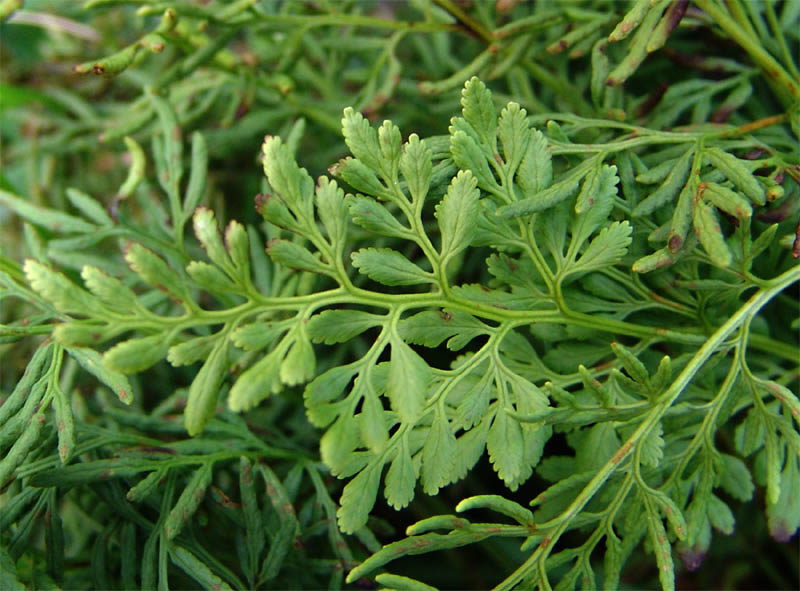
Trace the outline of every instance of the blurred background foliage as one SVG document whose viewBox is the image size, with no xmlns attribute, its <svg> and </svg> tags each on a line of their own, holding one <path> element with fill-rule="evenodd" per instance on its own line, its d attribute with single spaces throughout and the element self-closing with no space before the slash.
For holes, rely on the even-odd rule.
<svg viewBox="0 0 800 591">
<path fill-rule="evenodd" d="M 183 138 L 202 131 L 209 149 L 206 200 L 220 218 L 259 224 L 252 198 L 263 188 L 257 150 L 265 133 L 285 137 L 313 177 L 346 154 L 339 123 L 343 107 L 353 106 L 375 122 L 390 118 L 403 130 L 426 136 L 446 133 L 450 116 L 458 112 L 462 82 L 475 74 L 488 83 L 499 105 L 514 99 L 544 126 L 549 113 L 566 113 L 665 129 L 710 123 L 740 125 L 785 111 L 785 98 L 760 77 L 765 66 L 694 2 L 656 3 L 661 11 L 686 11 L 664 50 L 643 53 L 630 38 L 613 44 L 604 41 L 633 4 L 627 1 L 507 0 L 309 0 L 92 0 L 86 3 L 50 0 L 3 1 L 0 28 L 0 187 L 46 207 L 75 213 L 65 189 L 76 187 L 100 200 L 112 213 L 136 156 L 123 138 L 130 137 L 145 150 L 145 166 L 126 216 L 133 227 L 159 214 L 151 145 L 162 129 L 149 94 L 161 94 L 175 109 Z M 157 580 L 178 589 L 223 584 L 248 588 L 338 588 L 347 570 L 419 518 L 446 512 L 468 495 L 506 493 L 484 458 L 467 479 L 449 487 L 436 497 L 418 496 L 408 511 L 398 514 L 381 505 L 363 536 L 341 538 L 333 514 L 341 485 L 327 475 L 317 456 L 318 433 L 306 422 L 297 392 L 285 393 L 242 418 L 223 411 L 200 438 L 185 440 L 175 413 L 191 374 L 162 365 L 131 379 L 138 402 L 124 410 L 69 360 L 62 374 L 62 389 L 74 390 L 73 411 L 80 419 L 79 452 L 94 460 L 131 455 L 156 459 L 201 453 L 200 467 L 175 461 L 161 476 L 168 482 L 136 504 L 125 499 L 139 476 L 105 480 L 102 470 L 74 475 L 68 485 L 26 489 L 0 482 L 2 588 L 135 588 Z M 716 539 L 701 569 L 676 575 L 679 588 L 795 588 L 798 579 L 797 545 L 772 543 L 759 508 L 762 502 L 741 506 L 735 535 Z M 486 588 L 524 559 L 515 545 L 499 540 L 466 549 L 398 561 L 395 571 L 448 588 Z M 76 246 L 71 252 L 47 250 L 52 234 L 21 222 L 0 206 L 0 246 L 5 261 L 31 256 L 75 268 L 98 259 L 121 265 L 120 253 L 101 252 L 114 239 Z M 797 79 L 791 57 L 798 52 L 800 1 L 735 3 L 789 77 Z M 214 470 L 205 498 L 169 551 L 155 542 L 168 508 L 204 466 Z M 1 392 L 12 391 L 39 342 L 3 337 Z M 656 564 L 642 552 L 631 557 L 623 583 L 631 588 L 657 587 Z M 31 314 L 24 300 L 3 299 L 0 322 L 7 326 Z M 30 460 L 39 467 L 59 465 L 53 435 Z M 562 140 L 589 143 L 603 132 L 580 123 Z M 792 218 L 800 207 L 795 194 L 771 211 L 782 220 Z M 775 145 L 789 148 L 796 140 L 785 126 L 768 132 Z M 526 501 L 545 485 L 535 476 L 513 496 Z M 159 572 L 139 572 L 139 559 L 150 551 Z M 241 511 L 248 485 L 261 505 Z M 250 538 L 259 519 L 267 532 L 259 544 Z M 251 485 L 243 481 L 251 472 L 260 474 Z M 616 76 L 613 86 L 596 72 Z M 256 463 L 238 462 L 242 454 Z"/>
</svg>

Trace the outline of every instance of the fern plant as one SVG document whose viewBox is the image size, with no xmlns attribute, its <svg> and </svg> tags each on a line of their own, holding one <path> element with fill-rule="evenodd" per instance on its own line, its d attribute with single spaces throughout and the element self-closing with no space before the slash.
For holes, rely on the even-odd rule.
<svg viewBox="0 0 800 591">
<path fill-rule="evenodd" d="M 721 82 L 676 83 L 645 125 L 625 119 L 626 98 L 618 87 L 669 34 L 687 3 L 638 1 L 622 20 L 604 13 L 556 11 L 550 17 L 575 16 L 582 26 L 541 41 L 555 54 L 579 44 L 592 53 L 586 112 L 532 115 L 516 101 L 500 99 L 477 77 L 468 78 L 446 135 L 406 135 L 388 119 L 378 127 L 353 108 L 344 108 L 340 128 L 349 153 L 315 181 L 295 160 L 304 123 L 291 125 L 286 138 L 264 137 L 260 158 L 264 174 L 254 206 L 264 223 L 228 221 L 205 204 L 210 164 L 207 134 L 195 132 L 186 156 L 177 99 L 150 85 L 142 96 L 158 187 L 145 176 L 146 153 L 128 137 L 131 163 L 109 211 L 85 191 L 65 191 L 74 214 L 31 202 L 5 187 L 0 203 L 25 222 L 29 259 L 0 258 L 2 296 L 23 303 L 25 313 L 2 327 L 6 343 L 45 335 L 0 408 L 0 485 L 6 489 L 0 571 L 7 588 L 81 586 L 254 588 L 339 586 L 366 578 L 397 558 L 507 538 L 518 544 L 521 561 L 491 581 L 499 589 L 618 587 L 633 551 L 652 553 L 663 589 L 675 588 L 675 555 L 694 570 L 711 547 L 713 533 L 733 533 L 735 501 L 750 501 L 761 486 L 770 533 L 786 541 L 800 528 L 800 401 L 797 396 L 796 303 L 788 293 L 800 278 L 792 214 L 797 211 L 796 83 L 789 55 L 736 37 L 744 21 L 709 1 L 697 5 L 746 49 L 766 76 L 784 113 L 726 125 L 722 114 L 746 102 L 759 69 L 744 69 Z M 497 521 L 476 522 L 455 514 L 428 515 L 381 548 L 386 526 L 373 515 L 385 504 L 397 510 L 469 477 L 485 455 L 506 493 L 472 495 L 455 505 L 456 514 L 479 510 Z M 438 2 L 460 26 L 497 44 L 450 77 L 420 90 L 444 93 L 502 52 L 507 67 L 537 71 L 514 36 L 538 31 L 535 15 L 493 28 L 449 2 Z M 176 16 L 193 15 L 187 3 L 149 3 L 145 11 L 167 11 L 153 33 L 111 57 L 76 69 L 104 74 L 121 72 L 173 34 Z M 195 9 L 219 26 L 243 26 L 260 16 L 255 2 L 217 13 Z M 425 582 L 383 571 L 375 580 L 391 589 L 427 589 Z M 606 50 L 638 27 L 620 62 L 612 68 Z M 92 531 L 64 546 L 64 529 L 83 519 Z M 105 386 L 79 395 L 80 367 Z M 693 125 L 680 127 L 683 105 L 694 103 Z M 121 257 L 90 251 L 102 243 L 119 245 Z M 89 573 L 63 566 L 85 552 Z M 37 524 L 46 532 L 43 546 L 34 543 Z M 431 30 L 450 30 L 433 17 Z M 709 105 L 729 91 L 716 112 Z M 778 23 L 771 3 L 766 20 Z"/>
</svg>

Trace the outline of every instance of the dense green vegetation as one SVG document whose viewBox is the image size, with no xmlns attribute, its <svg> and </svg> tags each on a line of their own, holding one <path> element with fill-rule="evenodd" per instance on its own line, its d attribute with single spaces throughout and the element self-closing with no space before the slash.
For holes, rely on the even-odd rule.
<svg viewBox="0 0 800 591">
<path fill-rule="evenodd" d="M 0 177 L 0 589 L 147 589 L 490 588 L 792 588 L 800 570 L 794 537 L 800 525 L 800 364 L 798 292 L 800 244 L 800 2 L 793 0 L 478 1 L 100 0 L 79 3 L 0 0 L 2 170 Z"/>
</svg>

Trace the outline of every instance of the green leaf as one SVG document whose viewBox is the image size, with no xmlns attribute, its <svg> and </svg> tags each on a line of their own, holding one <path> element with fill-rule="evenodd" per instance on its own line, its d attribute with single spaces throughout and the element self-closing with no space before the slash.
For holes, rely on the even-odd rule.
<svg viewBox="0 0 800 591">
<path fill-rule="evenodd" d="M 798 459 L 796 455 L 789 455 L 780 477 L 781 482 L 779 499 L 774 503 L 768 501 L 766 511 L 770 535 L 779 542 L 788 542 L 797 532 L 800 527 L 800 499 L 797 493 L 800 488 L 800 466 L 798 466 Z"/>
<path fill-rule="evenodd" d="M 71 356 L 87 371 L 93 375 L 112 390 L 121 402 L 130 405 L 133 400 L 133 394 L 131 386 L 127 378 L 122 374 L 106 367 L 99 353 L 91 349 L 75 347 L 65 347 Z"/>
<path fill-rule="evenodd" d="M 406 440 L 403 439 L 394 458 L 391 463 L 385 478 L 385 488 L 384 492 L 387 503 L 396 510 L 400 510 L 408 505 L 414 497 L 414 491 L 416 483 L 416 476 L 413 462 L 408 450 Z"/>
<path fill-rule="evenodd" d="M 420 140 L 416 134 L 411 134 L 403 148 L 403 152 L 399 161 L 399 168 L 406 182 L 413 203 L 422 203 L 427 195 L 430 186 L 432 174 L 432 154 L 425 142 Z"/>
<path fill-rule="evenodd" d="M 708 515 L 711 525 L 717 530 L 726 535 L 733 534 L 735 523 L 735 519 L 729 507 L 720 499 L 715 495 L 711 494 L 709 498 L 708 511 Z"/>
<path fill-rule="evenodd" d="M 46 228 L 56 232 L 92 233 L 98 231 L 98 227 L 79 218 L 57 211 L 45 208 L 31 203 L 27 200 L 0 188 L 0 204 L 6 207 L 28 221 L 37 226 Z"/>
<path fill-rule="evenodd" d="M 144 337 L 126 340 L 116 345 L 104 353 L 103 362 L 109 369 L 122 373 L 137 373 L 150 367 L 165 357 L 171 340 L 164 334 L 159 334 L 148 337 Z"/>
<path fill-rule="evenodd" d="M 146 282 L 152 286 L 165 291 L 180 302 L 190 302 L 192 299 L 183 281 L 161 258 L 140 244 L 133 243 L 128 245 L 125 255 L 125 259 L 133 270 Z"/>
<path fill-rule="evenodd" d="M 323 343 L 329 345 L 348 341 L 371 328 L 383 325 L 387 319 L 383 316 L 356 310 L 326 310 L 309 318 L 306 329 L 311 340 L 316 343 Z"/>
<path fill-rule="evenodd" d="M 359 442 L 359 429 L 354 425 L 351 417 L 342 415 L 329 427 L 320 440 L 320 454 L 323 461 L 329 467 L 334 475 L 339 476 L 345 473 L 345 469 L 352 459 L 353 453 Z"/>
<path fill-rule="evenodd" d="M 546 137 L 538 130 L 530 130 L 529 139 L 526 150 L 516 174 L 516 182 L 520 189 L 523 198 L 531 198 L 543 191 L 551 185 L 553 178 L 551 153 L 548 149 Z"/>
<path fill-rule="evenodd" d="M 342 129 L 345 141 L 352 154 L 367 167 L 376 172 L 387 172 L 383 165 L 381 148 L 379 144 L 377 134 L 368 121 L 362 115 L 348 107 L 344 109 L 342 121 Z"/>
<path fill-rule="evenodd" d="M 497 135 L 501 143 L 503 151 L 503 159 L 509 174 L 513 174 L 518 168 L 527 151 L 528 145 L 535 133 L 529 130 L 527 122 L 527 112 L 516 103 L 510 102 L 501 112 L 498 122 Z"/>
<path fill-rule="evenodd" d="M 282 383 L 288 386 L 295 386 L 306 382 L 314 376 L 316 365 L 316 360 L 311 342 L 305 334 L 305 332 L 298 329 L 295 334 L 293 343 L 286 354 L 280 366 L 279 374 Z"/>
<path fill-rule="evenodd" d="M 462 130 L 455 130 L 451 126 L 450 148 L 454 163 L 462 170 L 470 171 L 476 178 L 479 186 L 483 189 L 490 192 L 496 192 L 500 190 L 493 173 L 490 168 L 483 151 L 474 138 Z"/>
<path fill-rule="evenodd" d="M 220 386 L 225 377 L 227 368 L 227 357 L 228 345 L 227 340 L 224 336 L 218 339 L 206 360 L 192 382 L 188 393 L 186 407 L 184 411 L 184 426 L 191 437 L 199 434 L 215 414 L 217 402 L 219 395 Z"/>
<path fill-rule="evenodd" d="M 444 340 L 448 339 L 447 348 L 453 351 L 460 350 L 476 337 L 489 332 L 489 328 L 470 314 L 454 310 L 435 311 L 428 310 L 402 320 L 398 324 L 398 332 L 405 341 L 411 344 L 433 347 L 439 346 Z"/>
<path fill-rule="evenodd" d="M 573 175 L 544 189 L 537 190 L 534 195 L 522 188 L 523 200 L 499 207 L 495 214 L 506 219 L 516 218 L 546 210 L 571 197 L 577 190 L 582 176 Z"/>
<path fill-rule="evenodd" d="M 747 501 L 751 500 L 754 492 L 754 486 L 750 472 L 744 462 L 740 459 L 727 454 L 720 454 L 721 465 L 721 469 L 718 476 L 720 486 L 729 494 L 735 498 L 742 501 Z"/>
<path fill-rule="evenodd" d="M 324 427 L 334 420 L 335 416 L 334 412 L 325 412 L 324 408 L 331 411 L 329 403 L 341 396 L 354 375 L 358 372 L 358 368 L 351 366 L 336 366 L 322 373 L 306 386 L 304 393 L 304 398 L 309 420 L 316 426 Z"/>
<path fill-rule="evenodd" d="M 401 155 L 401 134 L 399 128 L 390 121 L 386 119 L 378 130 L 378 141 L 380 148 L 381 162 L 388 178 L 392 178 L 396 175 Z"/>
<path fill-rule="evenodd" d="M 479 211 L 478 201 L 480 196 L 477 186 L 477 181 L 469 171 L 459 171 L 458 175 L 453 179 L 444 197 L 437 206 L 435 212 L 442 238 L 441 253 L 443 259 L 447 260 L 468 247 L 475 233 L 477 218 Z"/>
<path fill-rule="evenodd" d="M 370 464 L 346 485 L 342 493 L 340 501 L 340 507 L 337 513 L 339 528 L 345 533 L 354 533 L 366 524 L 368 516 L 375 502 L 380 482 L 382 462 L 375 462 Z"/>
<path fill-rule="evenodd" d="M 210 355 L 216 341 L 220 338 L 220 334 L 213 334 L 211 335 L 192 338 L 176 345 L 171 346 L 167 352 L 167 359 L 170 364 L 176 367 L 184 365 L 189 365 L 206 358 Z"/>
<path fill-rule="evenodd" d="M 425 441 L 422 452 L 421 482 L 425 493 L 435 495 L 442 488 L 454 480 L 453 468 L 457 451 L 457 444 L 452 428 L 443 412 L 437 410 Z"/>
<path fill-rule="evenodd" d="M 665 443 L 663 437 L 663 428 L 660 422 L 654 427 L 653 427 L 641 441 L 640 446 L 641 451 L 640 456 L 641 463 L 645 466 L 655 468 L 659 466 L 664 454 L 664 447 Z"/>
<path fill-rule="evenodd" d="M 597 236 L 593 239 L 575 263 L 567 268 L 569 274 L 582 273 L 604 269 L 619 262 L 626 253 L 631 241 L 632 227 L 626 219 L 622 222 L 614 222 L 601 230 Z"/>
<path fill-rule="evenodd" d="M 400 339 L 392 339 L 391 344 L 391 356 L 387 381 L 387 395 L 391 403 L 392 408 L 397 414 L 401 422 L 412 425 L 416 423 L 422 415 L 425 405 L 432 374 L 429 366 L 422 358 Z"/>
<path fill-rule="evenodd" d="M 335 181 L 320 176 L 315 194 L 316 204 L 320 218 L 332 245 L 338 248 L 343 248 L 347 233 L 347 206 L 344 196 L 344 192 Z"/>
<path fill-rule="evenodd" d="M 228 406 L 232 411 L 237 412 L 248 410 L 256 405 L 264 399 L 281 390 L 280 375 L 280 370 L 284 352 L 280 348 L 272 351 L 239 376 L 230 391 L 228 398 Z"/>
<path fill-rule="evenodd" d="M 193 218 L 194 233 L 205 250 L 207 255 L 216 265 L 230 274 L 233 268 L 232 262 L 225 247 L 224 247 L 214 212 L 206 207 L 198 207 L 195 212 Z"/>
<path fill-rule="evenodd" d="M 433 276 L 410 261 L 398 252 L 388 248 L 363 248 L 351 254 L 352 263 L 361 273 L 380 283 L 391 286 L 412 285 L 422 283 L 434 283 Z"/>
<path fill-rule="evenodd" d="M 104 303 L 115 308 L 116 310 L 133 311 L 140 307 L 137 297 L 133 291 L 116 278 L 111 276 L 95 267 L 88 266 L 84 266 L 81 272 L 81 276 L 86 286 L 90 292 Z"/>
<path fill-rule="evenodd" d="M 289 268 L 309 271 L 315 273 L 327 274 L 331 273 L 330 267 L 307 249 L 299 244 L 282 239 L 275 239 L 268 244 L 267 249 L 267 254 L 276 262 Z"/>
<path fill-rule="evenodd" d="M 373 199 L 361 196 L 348 195 L 345 200 L 351 217 L 354 223 L 371 232 L 386 236 L 394 236 L 408 239 L 412 235 L 410 230 L 398 221 L 396 217 L 389 212 L 387 208 Z"/>
<path fill-rule="evenodd" d="M 286 146 L 281 141 L 279 137 L 266 136 L 262 146 L 263 164 L 264 172 L 271 186 L 293 212 L 300 211 L 308 213 L 312 202 L 314 190 L 314 184 L 312 179 L 304 168 L 300 168 Z"/>
<path fill-rule="evenodd" d="M 734 191 L 716 183 L 710 182 L 699 185 L 704 189 L 701 196 L 719 209 L 739 219 L 749 219 L 752 215 L 752 208 L 749 202 Z"/>
<path fill-rule="evenodd" d="M 53 303 L 56 309 L 62 312 L 79 315 L 106 316 L 107 312 L 103 305 L 91 294 L 74 284 L 62 274 L 54 271 L 48 267 L 32 259 L 27 259 L 23 267 L 25 275 L 32 288 L 47 300 Z"/>
<path fill-rule="evenodd" d="M 384 199 L 391 199 L 392 195 L 388 192 L 386 188 L 380 181 L 376 173 L 360 160 L 349 157 L 346 157 L 333 166 L 329 168 L 329 172 L 333 175 L 342 180 L 357 190 L 370 195 Z"/>
<path fill-rule="evenodd" d="M 487 509 L 498 512 L 513 519 L 522 525 L 529 526 L 534 523 L 534 517 L 533 512 L 515 502 L 498 495 L 478 495 L 463 500 L 459 502 L 455 509 L 459 513 L 474 509 Z"/>
<path fill-rule="evenodd" d="M 466 83 L 462 93 L 461 103 L 463 117 L 473 128 L 484 145 L 493 151 L 495 150 L 497 121 L 497 117 L 491 93 L 480 79 L 474 76 Z"/>
<path fill-rule="evenodd" d="M 223 294 L 236 293 L 240 291 L 237 285 L 224 273 L 218 267 L 199 261 L 192 261 L 186 268 L 187 273 L 199 286 L 213 293 L 219 293 Z"/>
<path fill-rule="evenodd" d="M 499 477 L 510 487 L 519 477 L 523 469 L 524 450 L 522 430 L 519 423 L 510 417 L 501 406 L 496 413 L 488 434 L 486 445 L 490 460 Z"/>
</svg>

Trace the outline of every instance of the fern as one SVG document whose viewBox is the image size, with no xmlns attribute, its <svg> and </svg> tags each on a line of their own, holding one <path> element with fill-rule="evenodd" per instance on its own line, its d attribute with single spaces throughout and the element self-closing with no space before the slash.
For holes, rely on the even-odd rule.
<svg viewBox="0 0 800 591">
<path fill-rule="evenodd" d="M 0 258 L 0 294 L 25 311 L 1 328 L 5 343 L 44 334 L 0 408 L 0 485 L 6 489 L 0 572 L 9 587 L 64 585 L 242 588 L 341 586 L 372 574 L 397 558 L 512 537 L 522 559 L 492 581 L 498 589 L 618 587 L 634 550 L 652 553 L 662 588 L 675 588 L 676 556 L 690 569 L 698 568 L 716 533 L 733 533 L 735 508 L 764 486 L 767 523 L 774 538 L 787 541 L 800 527 L 800 511 L 792 493 L 800 477 L 800 401 L 796 396 L 798 350 L 785 320 L 787 292 L 800 278 L 800 270 L 785 246 L 797 241 L 786 219 L 797 203 L 797 156 L 791 131 L 797 85 L 779 39 L 765 49 L 742 33 L 747 22 L 778 27 L 773 5 L 746 16 L 704 0 L 689 18 L 709 19 L 749 53 L 754 66 L 725 62 L 732 74 L 721 81 L 685 81 L 669 87 L 658 109 L 621 92 L 648 54 L 659 51 L 685 14 L 687 3 L 638 1 L 623 15 L 566 7 L 490 24 L 484 7 L 469 13 L 450 2 L 426 3 L 426 19 L 415 23 L 357 15 L 354 24 L 392 29 L 358 96 L 330 98 L 317 112 L 285 91 L 286 104 L 331 131 L 334 104 L 348 154 L 315 181 L 295 157 L 306 124 L 302 119 L 263 139 L 255 218 L 240 224 L 216 198 L 210 153 L 221 131 L 194 131 L 188 151 L 183 132 L 207 98 L 181 99 L 188 74 L 212 57 L 221 80 L 234 57 L 222 49 L 231 35 L 262 19 L 267 28 L 301 22 L 310 27 L 347 24 L 344 15 L 276 12 L 251 1 L 207 8 L 183 3 L 142 3 L 140 14 L 161 14 L 152 31 L 110 56 L 76 66 L 76 73 L 118 75 L 174 45 L 177 52 L 201 45 L 158 76 L 124 112 L 124 126 L 104 129 L 105 140 L 143 130 L 139 138 L 125 137 L 131 159 L 108 210 L 91 192 L 67 188 L 68 210 L 22 197 L 9 182 L 0 189 L 0 204 L 23 221 L 29 259 Z M 398 82 L 397 45 L 416 28 L 436 35 L 465 29 L 487 46 L 453 74 L 420 83 L 418 92 L 445 96 L 462 83 L 459 114 L 426 138 L 387 119 L 376 127 L 367 116 L 389 100 L 380 92 L 407 92 Z M 399 511 L 475 474 L 485 456 L 507 493 L 470 496 L 455 505 L 456 515 L 427 516 L 381 548 L 383 504 Z M 571 83 L 543 70 L 525 50 L 532 38 L 552 55 L 568 51 L 559 68 L 588 54 L 593 68 L 565 98 L 575 113 L 545 112 L 519 82 L 525 71 L 540 76 L 556 95 Z M 754 78 L 764 75 L 786 114 L 746 121 L 734 114 L 750 101 Z M 62 529 L 88 516 L 92 531 L 65 552 Z M 428 584 L 384 571 L 375 580 L 389 588 L 426 589 Z M 86 550 L 90 575 L 64 574 L 63 563 Z M 199 18 L 222 31 L 218 46 L 191 29 Z M 490 90 L 486 81 L 504 77 L 520 101 Z M 42 514 L 46 552 L 27 552 Z M 473 522 L 459 514 L 477 510 L 499 514 L 497 522 Z M 319 79 L 296 65 L 297 84 Z M 348 51 L 371 46 L 369 40 L 351 37 Z M 289 66 L 282 57 L 271 86 Z M 556 28 L 539 39 L 541 22 Z"/>
</svg>

